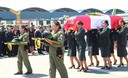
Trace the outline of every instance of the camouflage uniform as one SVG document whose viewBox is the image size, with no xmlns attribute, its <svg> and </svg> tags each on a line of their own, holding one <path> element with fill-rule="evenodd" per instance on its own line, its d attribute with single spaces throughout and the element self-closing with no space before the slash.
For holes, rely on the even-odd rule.
<svg viewBox="0 0 128 78">
<path fill-rule="evenodd" d="M 27 67 L 27 72 L 32 72 L 32 70 L 28 57 L 28 55 L 25 49 L 25 45 L 19 45 L 18 52 L 18 62 L 17 60 L 18 67 L 18 72 L 21 73 L 22 73 L 22 64 L 23 66 L 22 62 L 24 62 L 26 69 Z M 24 32 L 22 33 L 21 34 L 19 38 L 20 40 L 28 42 L 29 38 L 28 35 L 29 34 Z"/>
<path fill-rule="evenodd" d="M 64 56 L 63 43 L 64 43 L 63 32 L 60 30 L 56 31 L 58 32 L 51 32 L 51 35 L 52 39 L 58 42 L 60 42 L 60 44 L 54 44 L 54 43 L 50 45 L 49 46 L 49 52 L 50 66 L 49 72 L 50 76 L 50 78 L 57 78 L 55 77 L 56 75 L 56 69 L 59 71 L 61 78 L 68 78 L 68 76 L 66 68 L 64 64 Z"/>
</svg>

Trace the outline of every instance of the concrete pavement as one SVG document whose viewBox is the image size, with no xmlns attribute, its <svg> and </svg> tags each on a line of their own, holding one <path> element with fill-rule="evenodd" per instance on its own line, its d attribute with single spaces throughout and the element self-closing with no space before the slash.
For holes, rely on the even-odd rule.
<svg viewBox="0 0 128 78">
<path fill-rule="evenodd" d="M 29 58 L 31 63 L 31 65 L 33 69 L 33 74 L 29 75 L 15 75 L 13 74 L 17 72 L 17 57 L 12 57 L 10 58 L 6 57 L 0 58 L 0 78 L 49 78 L 49 58 L 48 54 L 44 55 L 38 55 L 36 51 L 36 54 L 34 55 L 29 54 Z M 100 61 L 100 66 L 98 67 L 92 66 L 94 67 L 89 67 L 89 71 L 85 73 L 83 72 L 77 72 L 77 69 L 69 69 L 67 68 L 71 66 L 70 63 L 69 56 L 68 58 L 67 53 L 65 53 L 65 59 L 64 61 L 68 72 L 69 78 L 115 78 L 113 77 L 118 78 L 128 78 L 128 67 L 125 66 L 125 67 L 118 68 L 117 66 L 119 63 L 119 62 L 116 63 L 118 64 L 113 66 L 111 70 L 106 70 L 100 69 L 103 64 L 102 58 L 99 55 L 98 57 Z M 26 71 L 26 69 L 23 65 L 23 73 L 27 72 Z M 87 56 L 87 63 L 90 64 L 89 59 Z M 59 74 L 58 73 L 57 71 L 57 77 L 55 78 L 60 78 Z M 125 60 L 124 63 L 126 64 Z"/>
</svg>

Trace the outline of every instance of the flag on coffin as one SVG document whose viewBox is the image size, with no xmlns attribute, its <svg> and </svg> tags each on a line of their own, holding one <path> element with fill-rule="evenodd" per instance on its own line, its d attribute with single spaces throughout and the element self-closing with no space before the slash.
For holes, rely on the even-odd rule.
<svg viewBox="0 0 128 78">
<path fill-rule="evenodd" d="M 118 21 L 123 19 L 121 16 L 109 15 L 93 16 L 87 15 L 79 15 L 77 16 L 73 16 L 66 20 L 66 23 L 65 21 L 64 26 L 65 30 L 69 30 L 67 29 L 71 26 L 73 26 L 73 29 L 76 30 L 77 29 L 76 24 L 77 21 L 82 21 L 83 23 L 83 28 L 86 29 L 98 29 L 96 28 L 101 27 L 101 22 L 104 20 L 108 20 L 109 24 L 108 28 L 109 27 L 111 29 L 118 27 Z"/>
</svg>

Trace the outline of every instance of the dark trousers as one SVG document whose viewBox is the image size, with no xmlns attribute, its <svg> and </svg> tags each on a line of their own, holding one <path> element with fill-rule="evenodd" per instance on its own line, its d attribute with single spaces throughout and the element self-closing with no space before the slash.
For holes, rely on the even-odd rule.
<svg viewBox="0 0 128 78">
<path fill-rule="evenodd" d="M 40 47 L 40 48 L 37 49 L 39 54 L 42 54 L 42 43 Z"/>
<path fill-rule="evenodd" d="M 14 56 L 13 55 L 13 49 L 11 52 L 8 48 L 7 51 L 8 57 Z"/>
<path fill-rule="evenodd" d="M 18 45 L 13 45 L 13 55 L 16 56 L 18 52 Z"/>
<path fill-rule="evenodd" d="M 49 52 L 49 46 L 46 46 L 46 51 Z"/>
<path fill-rule="evenodd" d="M 6 50 L 7 52 L 7 47 L 3 42 L 2 44 L 2 53 L 3 55 L 7 55 Z"/>
</svg>

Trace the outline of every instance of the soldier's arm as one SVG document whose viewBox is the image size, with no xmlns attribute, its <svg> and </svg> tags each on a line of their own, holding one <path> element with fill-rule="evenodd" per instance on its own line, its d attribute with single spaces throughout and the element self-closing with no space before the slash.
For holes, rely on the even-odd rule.
<svg viewBox="0 0 128 78">
<path fill-rule="evenodd" d="M 126 34 L 128 30 L 127 26 L 125 29 L 124 27 L 124 29 L 119 31 L 118 33 L 122 35 Z"/>
<path fill-rule="evenodd" d="M 58 38 L 57 41 L 58 42 L 61 44 L 54 44 L 56 43 L 51 44 L 51 46 L 58 47 L 59 47 L 63 46 L 64 42 L 64 38 L 62 33 Z"/>
<path fill-rule="evenodd" d="M 108 35 L 108 31 L 107 33 L 108 29 L 102 31 L 98 34 L 102 37 L 107 36 Z"/>
<path fill-rule="evenodd" d="M 26 33 L 23 38 L 23 41 L 28 42 L 29 42 L 29 35 Z"/>
</svg>

